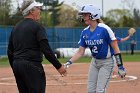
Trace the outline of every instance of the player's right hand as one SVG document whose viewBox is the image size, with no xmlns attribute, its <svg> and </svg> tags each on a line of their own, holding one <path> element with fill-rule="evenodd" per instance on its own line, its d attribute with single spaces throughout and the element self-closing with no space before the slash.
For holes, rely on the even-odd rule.
<svg viewBox="0 0 140 93">
<path fill-rule="evenodd" d="M 69 67 L 73 62 L 69 60 L 70 61 L 67 61 L 64 65 L 65 70 L 66 69 L 69 68 Z"/>
<path fill-rule="evenodd" d="M 125 68 L 123 66 L 119 66 L 118 68 L 118 72 L 119 76 L 123 79 L 125 78 L 126 74 Z"/>
<path fill-rule="evenodd" d="M 67 75 L 67 72 L 63 65 L 58 69 L 57 70 L 61 75 L 62 77 Z"/>
</svg>

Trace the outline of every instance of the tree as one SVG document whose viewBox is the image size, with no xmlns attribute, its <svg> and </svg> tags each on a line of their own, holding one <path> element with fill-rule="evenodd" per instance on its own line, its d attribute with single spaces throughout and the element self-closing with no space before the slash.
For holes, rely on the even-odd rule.
<svg viewBox="0 0 140 93">
<path fill-rule="evenodd" d="M 60 24 L 59 18 L 60 14 L 59 10 L 60 12 L 60 7 L 63 3 L 62 1 L 59 5 L 59 1 L 57 0 L 52 0 L 54 1 L 50 0 L 52 1 L 48 3 L 49 9 L 48 10 L 50 14 L 50 17 L 52 21 L 51 25 L 54 26 L 56 26 Z"/>
<path fill-rule="evenodd" d="M 47 22 L 48 26 L 56 26 L 60 24 L 59 20 L 60 12 L 58 12 L 62 9 L 60 7 L 63 3 L 64 2 L 59 3 L 59 0 L 35 0 L 37 1 L 45 3 L 44 4 L 45 10 L 43 12 L 45 13 L 42 13 L 43 18 L 47 18 Z M 41 22 L 46 24 L 45 25 L 47 24 L 41 19 Z"/>
<path fill-rule="evenodd" d="M 57 26 L 66 27 L 74 27 L 75 26 L 77 22 L 76 19 L 77 15 L 75 14 L 77 14 L 77 10 L 74 10 L 71 6 L 64 4 L 61 6 L 60 14 L 62 15 L 59 16 L 59 20 L 60 24 Z"/>
<path fill-rule="evenodd" d="M 10 23 L 9 19 L 10 21 L 10 18 L 11 14 L 10 16 L 11 10 L 11 0 L 0 0 L 0 25 L 9 25 Z"/>
<path fill-rule="evenodd" d="M 127 27 L 134 26 L 134 21 L 133 23 L 132 15 L 129 10 L 125 9 L 112 9 L 114 10 L 109 10 L 107 13 L 107 17 L 114 22 L 111 23 L 113 23 L 112 26 L 114 27 L 118 26 L 116 27 Z"/>
<path fill-rule="evenodd" d="M 140 13 L 139 9 L 134 9 L 133 12 L 133 16 L 134 22 L 136 27 L 139 27 L 140 25 Z"/>
<path fill-rule="evenodd" d="M 134 26 L 134 22 L 132 18 L 127 16 L 123 16 L 120 20 L 121 20 L 120 23 L 119 27 L 133 27 Z"/>
<path fill-rule="evenodd" d="M 117 9 L 109 10 L 107 13 L 107 17 L 114 22 L 111 23 L 114 23 L 109 25 L 112 25 L 114 28 L 114 26 L 123 27 L 128 27 L 136 25 L 134 23 L 133 15 L 134 16 L 133 10 L 134 8 L 134 0 L 121 0 L 122 4 L 122 9 Z M 136 12 L 135 15 L 137 15 Z"/>
<path fill-rule="evenodd" d="M 127 17 L 131 16 L 130 11 L 126 9 L 111 9 L 113 10 L 109 10 L 107 13 L 107 17 L 111 18 L 109 19 L 113 19 L 117 22 L 121 20 L 118 19 L 120 19 L 124 16 L 129 16 Z"/>
<path fill-rule="evenodd" d="M 101 19 L 105 22 L 104 23 L 111 27 L 119 27 L 118 21 L 117 23 L 114 19 L 110 19 L 109 17 L 104 17 Z"/>
<path fill-rule="evenodd" d="M 11 16 L 12 20 L 11 18 L 11 24 L 13 24 L 14 25 L 22 19 L 23 19 L 23 16 L 21 10 L 20 12 L 20 7 L 19 2 L 17 2 L 17 6 L 15 11 L 14 12 Z"/>
</svg>

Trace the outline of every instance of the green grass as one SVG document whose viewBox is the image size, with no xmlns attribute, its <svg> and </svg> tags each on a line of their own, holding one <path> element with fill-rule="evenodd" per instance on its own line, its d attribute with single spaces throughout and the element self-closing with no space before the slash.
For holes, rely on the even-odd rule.
<svg viewBox="0 0 140 93">
<path fill-rule="evenodd" d="M 124 62 L 140 62 L 140 53 L 135 53 L 134 55 L 126 54 L 122 54 L 122 58 Z"/>
<path fill-rule="evenodd" d="M 0 57 L 0 67 L 2 67 L 9 66 L 9 62 L 7 58 L 6 57 L 2 57 L 1 59 Z"/>
<path fill-rule="evenodd" d="M 122 58 L 124 62 L 140 62 L 140 53 L 136 53 L 133 55 L 127 54 L 123 53 L 125 54 L 122 54 Z M 9 65 L 9 63 L 7 58 L 5 57 L 1 58 L 0 59 L 0 67 L 10 66 Z M 92 58 L 87 57 L 83 57 L 81 58 L 76 62 L 79 63 L 90 63 L 91 59 Z M 69 58 L 60 58 L 58 59 L 61 63 L 65 63 L 68 59 Z M 49 62 L 44 58 L 43 64 L 50 64 L 50 62 Z"/>
</svg>

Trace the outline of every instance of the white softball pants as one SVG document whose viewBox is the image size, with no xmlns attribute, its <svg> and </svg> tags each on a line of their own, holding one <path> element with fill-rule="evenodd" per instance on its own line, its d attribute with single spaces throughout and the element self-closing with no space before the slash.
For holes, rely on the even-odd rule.
<svg viewBox="0 0 140 93">
<path fill-rule="evenodd" d="M 115 63 L 113 59 L 114 58 L 102 59 L 98 59 L 92 58 L 89 70 L 88 77 L 88 82 L 87 89 L 88 93 L 106 93 L 106 88 L 112 75 L 112 73 L 114 69 L 114 63 Z"/>
</svg>

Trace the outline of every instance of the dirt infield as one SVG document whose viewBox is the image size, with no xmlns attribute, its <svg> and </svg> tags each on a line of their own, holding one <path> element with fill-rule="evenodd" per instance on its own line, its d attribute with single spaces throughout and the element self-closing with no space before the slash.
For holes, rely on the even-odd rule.
<svg viewBox="0 0 140 93">
<path fill-rule="evenodd" d="M 51 66 L 53 65 L 44 65 L 45 73 L 46 71 L 47 82 L 46 89 L 46 93 L 86 93 L 87 77 L 88 70 L 89 64 L 84 64 L 86 63 L 81 64 L 75 63 L 68 69 L 68 75 L 65 77 L 60 77 L 60 76 L 56 70 Z M 115 77 L 111 80 L 107 90 L 107 93 L 140 93 L 140 62 L 127 62 L 124 64 L 127 71 L 127 76 L 125 80 L 121 80 L 119 77 Z M 13 74 L 11 70 L 11 68 L 7 67 L 3 68 L 0 68 L 0 93 L 18 93 L 18 92 L 15 81 Z"/>
</svg>

